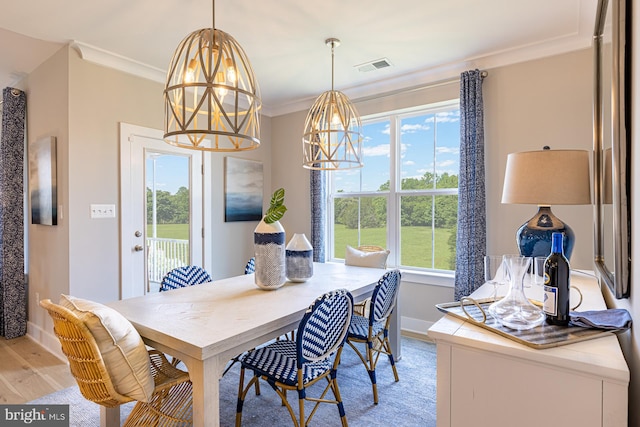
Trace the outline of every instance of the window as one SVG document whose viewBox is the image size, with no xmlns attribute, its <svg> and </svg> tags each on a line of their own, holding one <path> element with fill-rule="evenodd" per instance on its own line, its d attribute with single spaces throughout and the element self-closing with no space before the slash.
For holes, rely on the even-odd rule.
<svg viewBox="0 0 640 427">
<path fill-rule="evenodd" d="M 390 249 L 389 266 L 428 271 L 449 271 L 455 269 L 459 159 L 459 104 L 457 100 L 414 109 L 363 118 L 363 168 L 329 172 L 328 239 L 332 259 L 343 259 L 346 245 L 378 245 Z"/>
</svg>

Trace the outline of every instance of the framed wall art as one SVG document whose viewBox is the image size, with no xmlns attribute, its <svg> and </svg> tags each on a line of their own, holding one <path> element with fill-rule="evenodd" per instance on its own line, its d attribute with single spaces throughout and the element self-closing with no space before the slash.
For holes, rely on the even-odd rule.
<svg viewBox="0 0 640 427">
<path fill-rule="evenodd" d="M 259 221 L 262 217 L 263 193 L 263 162 L 229 157 L 225 157 L 225 222 L 248 221 Z"/>
<path fill-rule="evenodd" d="M 33 143 L 29 147 L 29 182 L 32 224 L 51 225 L 57 225 L 57 171 L 56 138 L 52 136 L 48 136 L 40 139 Z"/>
</svg>

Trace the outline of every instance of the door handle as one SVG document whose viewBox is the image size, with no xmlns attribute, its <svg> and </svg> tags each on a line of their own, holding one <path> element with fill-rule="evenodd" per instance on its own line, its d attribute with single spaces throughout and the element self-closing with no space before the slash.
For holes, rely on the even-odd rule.
<svg viewBox="0 0 640 427">
<path fill-rule="evenodd" d="M 143 246 L 139 245 L 135 245 L 134 247 L 134 251 L 139 252 L 144 250 Z"/>
</svg>

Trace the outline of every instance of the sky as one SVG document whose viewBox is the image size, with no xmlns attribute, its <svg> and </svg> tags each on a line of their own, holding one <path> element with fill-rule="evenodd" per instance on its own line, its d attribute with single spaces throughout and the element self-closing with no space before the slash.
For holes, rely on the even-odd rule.
<svg viewBox="0 0 640 427">
<path fill-rule="evenodd" d="M 440 175 L 444 173 L 459 175 L 459 109 L 449 111 L 403 117 L 400 122 L 401 165 L 400 178 L 421 177 L 428 171 Z M 388 119 L 363 123 L 363 162 L 365 166 L 361 169 L 354 169 L 334 172 L 334 182 L 337 190 L 352 191 L 375 191 L 390 178 L 390 123 Z M 360 189 L 360 178 L 363 182 Z"/>
<path fill-rule="evenodd" d="M 155 169 L 156 191 L 168 191 L 172 194 L 175 194 L 181 186 L 189 188 L 189 157 L 175 154 L 164 154 L 155 153 L 151 156 L 147 154 L 146 177 L 146 186 L 150 189 L 153 181 L 153 164 L 155 159 Z"/>
</svg>

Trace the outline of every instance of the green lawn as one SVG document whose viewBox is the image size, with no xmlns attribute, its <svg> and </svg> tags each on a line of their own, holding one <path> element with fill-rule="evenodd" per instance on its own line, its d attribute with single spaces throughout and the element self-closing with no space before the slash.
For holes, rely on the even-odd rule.
<svg viewBox="0 0 640 427">
<path fill-rule="evenodd" d="M 452 231 L 448 229 L 436 229 L 434 241 L 435 249 L 435 265 L 432 264 L 432 236 L 431 229 L 427 227 L 402 227 L 401 231 L 402 235 L 401 264 L 426 268 L 434 268 L 446 270 L 451 269 L 450 260 L 453 256 L 448 245 L 448 240 Z M 336 225 L 335 252 L 337 258 L 343 258 L 346 245 L 358 246 L 357 229 L 347 229 L 342 225 Z M 159 224 L 157 232 L 160 238 L 188 240 L 189 229 L 187 224 Z M 382 228 L 362 229 L 360 242 L 363 244 L 386 247 L 386 229 Z M 147 226 L 149 238 L 151 234 L 151 225 Z"/>
<path fill-rule="evenodd" d="M 189 224 L 157 224 L 157 237 L 160 238 L 187 240 L 189 239 Z M 151 224 L 147 224 L 147 236 L 152 238 L 152 228 Z"/>
<path fill-rule="evenodd" d="M 402 227 L 401 264 L 426 268 L 434 268 L 446 270 L 451 269 L 450 260 L 453 256 L 448 245 L 448 240 L 452 230 L 446 229 L 436 229 L 433 244 L 435 248 L 435 265 L 433 265 L 432 254 L 432 233 L 429 227 L 412 227 Z M 336 225 L 336 233 L 334 245 L 334 252 L 337 258 L 343 258 L 346 245 L 358 246 L 357 229 L 346 229 L 343 225 Z M 374 228 L 370 229 L 362 229 L 360 240 L 361 244 L 382 246 L 387 248 L 386 239 L 386 228 Z"/>
</svg>

